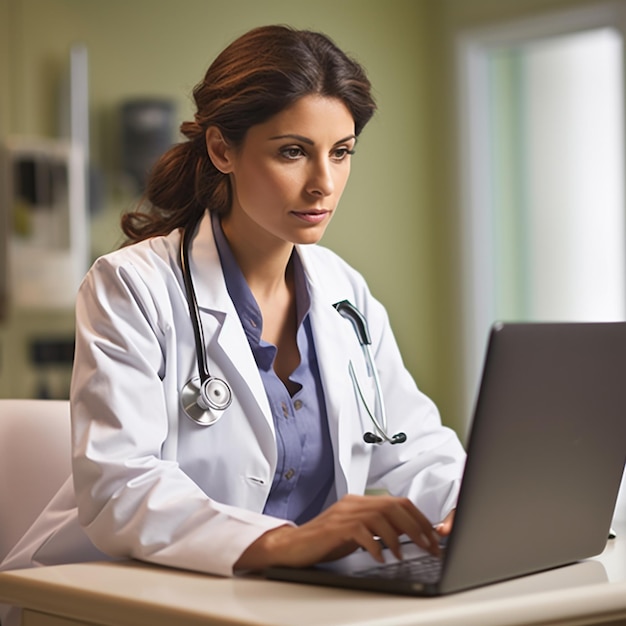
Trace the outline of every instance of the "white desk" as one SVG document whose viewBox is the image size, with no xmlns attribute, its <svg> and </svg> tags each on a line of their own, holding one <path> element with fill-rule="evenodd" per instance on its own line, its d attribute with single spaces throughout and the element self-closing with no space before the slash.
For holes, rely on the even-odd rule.
<svg viewBox="0 0 626 626">
<path fill-rule="evenodd" d="M 314 626 L 355 626 L 462 625 L 499 626 L 530 624 L 597 624 L 626 625 L 626 527 L 618 525 L 618 539 L 610 541 L 601 557 L 567 567 L 440 598 L 423 599 L 275 582 L 254 578 L 221 578 L 152 566 L 135 562 L 74 564 L 0 573 L 0 601 L 25 607 L 24 626 L 75 626 L 82 624 L 116 626 L 160 625 L 179 626 L 226 624 L 230 626 Z"/>
</svg>

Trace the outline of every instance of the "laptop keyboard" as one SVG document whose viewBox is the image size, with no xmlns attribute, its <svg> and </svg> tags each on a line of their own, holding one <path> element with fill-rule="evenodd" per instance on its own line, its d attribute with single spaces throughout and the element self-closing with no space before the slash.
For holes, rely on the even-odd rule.
<svg viewBox="0 0 626 626">
<path fill-rule="evenodd" d="M 378 578 L 382 578 L 394 580 L 403 580 L 411 582 L 430 583 L 436 583 L 440 579 L 443 561 L 438 557 L 431 555 L 422 556 L 376 566 L 355 572 L 354 575 L 359 577 Z"/>
</svg>

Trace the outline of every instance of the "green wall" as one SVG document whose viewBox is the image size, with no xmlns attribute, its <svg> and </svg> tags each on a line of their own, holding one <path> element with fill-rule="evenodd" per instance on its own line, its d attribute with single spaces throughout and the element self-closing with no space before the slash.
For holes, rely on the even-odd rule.
<svg viewBox="0 0 626 626">
<path fill-rule="evenodd" d="M 279 0 L 232 0 L 228 2 L 197 0 L 0 0 L 0 17 L 9 42 L 0 66 L 2 101 L 1 134 L 54 135 L 57 131 L 58 86 L 67 64 L 69 46 L 78 41 L 86 44 L 89 50 L 92 160 L 105 173 L 106 209 L 94 218 L 92 232 L 94 254 L 99 254 L 116 245 L 118 214 L 132 200 L 122 193 L 117 169 L 119 150 L 117 112 L 122 99 L 134 96 L 167 96 L 176 98 L 180 120 L 190 116 L 189 93 L 215 55 L 233 38 L 250 28 L 265 23 L 282 23 L 325 31 L 367 67 L 380 109 L 361 137 L 353 166 L 353 174 L 339 212 L 323 243 L 339 252 L 366 276 L 375 295 L 387 306 L 407 364 L 424 390 L 433 393 L 438 385 L 433 327 L 437 316 L 432 295 L 434 279 L 429 171 L 430 95 L 428 87 L 433 69 L 428 49 L 430 3 L 413 0 L 320 0 L 314 3 Z M 453 423 L 455 416 L 444 416 Z"/>
</svg>

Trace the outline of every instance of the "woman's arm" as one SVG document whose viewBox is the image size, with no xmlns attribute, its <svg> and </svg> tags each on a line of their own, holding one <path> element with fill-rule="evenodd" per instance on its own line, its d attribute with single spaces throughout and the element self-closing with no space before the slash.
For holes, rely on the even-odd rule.
<svg viewBox="0 0 626 626">
<path fill-rule="evenodd" d="M 344 556 L 360 547 L 366 550 L 378 561 L 382 561 L 382 544 L 388 547 L 397 558 L 401 558 L 400 535 L 406 535 L 415 543 L 435 555 L 439 554 L 438 534 L 424 515 L 408 499 L 390 496 L 362 496 L 348 495 L 327 509 L 315 518 L 299 527 L 281 527 L 268 531 L 247 548 L 235 565 L 235 569 L 256 570 L 278 565 L 302 567 Z M 450 525 L 449 519 L 445 525 L 447 529 Z"/>
</svg>

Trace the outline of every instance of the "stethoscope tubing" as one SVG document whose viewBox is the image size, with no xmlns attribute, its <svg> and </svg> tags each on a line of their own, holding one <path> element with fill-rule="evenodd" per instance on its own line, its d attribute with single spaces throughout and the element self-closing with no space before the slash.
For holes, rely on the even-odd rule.
<svg viewBox="0 0 626 626">
<path fill-rule="evenodd" d="M 189 311 L 193 329 L 199 377 L 199 381 L 192 379 L 184 387 L 181 393 L 181 402 L 185 414 L 198 424 L 209 426 L 219 420 L 223 413 L 231 404 L 233 395 L 230 386 L 225 380 L 210 375 L 204 348 L 205 344 L 204 335 L 200 320 L 200 314 L 192 278 L 188 254 L 191 240 L 199 219 L 194 219 L 183 231 L 180 249 L 181 266 Z"/>
<path fill-rule="evenodd" d="M 188 253 L 192 236 L 197 225 L 197 220 L 193 220 L 183 231 L 182 240 L 180 248 L 180 254 L 183 279 L 187 297 L 187 301 L 194 334 L 195 345 L 199 374 L 201 381 L 208 379 L 209 375 L 206 357 L 203 348 L 205 344 L 203 330 L 201 324 L 199 323 L 200 315 L 197 299 L 191 273 Z"/>
</svg>

